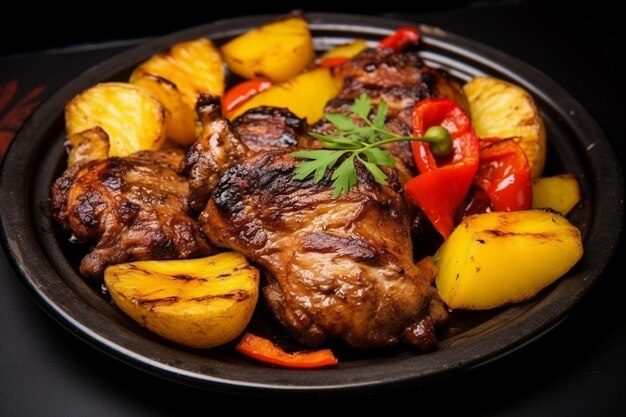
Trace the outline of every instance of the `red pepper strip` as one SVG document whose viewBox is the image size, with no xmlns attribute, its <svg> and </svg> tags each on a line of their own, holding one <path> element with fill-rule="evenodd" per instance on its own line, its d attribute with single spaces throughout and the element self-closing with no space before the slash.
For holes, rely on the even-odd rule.
<svg viewBox="0 0 626 417">
<path fill-rule="evenodd" d="M 271 81 L 260 78 L 259 79 L 255 79 L 244 81 L 234 86 L 225 93 L 222 97 L 222 107 L 224 115 L 236 109 L 253 96 L 264 90 L 268 89 L 271 85 Z"/>
<path fill-rule="evenodd" d="M 451 99 L 433 98 L 420 101 L 413 107 L 413 136 L 423 136 L 426 130 L 432 126 L 441 125 L 449 131 L 453 149 L 451 155 L 437 161 L 431 152 L 428 144 L 424 142 L 412 142 L 413 155 L 420 174 L 405 184 L 405 192 L 424 212 L 436 229 L 444 238 L 448 237 L 454 228 L 454 220 L 455 214 L 467 194 L 477 169 L 479 157 L 479 144 L 470 120 L 461 108 Z"/>
<path fill-rule="evenodd" d="M 338 361 L 330 349 L 326 349 L 315 351 L 310 351 L 291 353 L 287 353 L 281 348 L 273 344 L 270 340 L 254 335 L 250 333 L 246 333 L 236 347 L 236 350 L 245 355 L 260 361 L 289 368 L 313 368 L 336 365 Z"/>
<path fill-rule="evenodd" d="M 379 42 L 379 46 L 390 48 L 395 51 L 399 51 L 403 50 L 407 46 L 413 44 L 417 44 L 421 38 L 421 34 L 419 30 L 414 27 L 400 27 L 392 34 L 386 37 Z"/>
<path fill-rule="evenodd" d="M 348 61 L 350 59 L 346 57 L 334 57 L 332 58 L 328 58 L 323 60 L 319 62 L 318 66 L 327 68 L 331 68 L 344 63 Z"/>
<path fill-rule="evenodd" d="M 489 145 L 487 141 L 484 146 L 481 138 L 481 148 L 479 156 L 479 165 L 474 183 L 485 191 L 489 197 L 495 211 L 513 211 L 530 209 L 532 205 L 532 195 L 531 172 L 527 157 L 522 148 L 512 139 L 500 140 Z"/>
</svg>

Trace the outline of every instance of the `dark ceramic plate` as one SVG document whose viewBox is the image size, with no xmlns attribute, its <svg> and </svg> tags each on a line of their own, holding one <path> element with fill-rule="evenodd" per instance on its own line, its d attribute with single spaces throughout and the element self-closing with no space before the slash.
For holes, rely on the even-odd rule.
<svg viewBox="0 0 626 417">
<path fill-rule="evenodd" d="M 48 210 L 49 189 L 52 182 L 62 171 L 65 163 L 63 120 L 63 105 L 78 92 L 100 81 L 127 79 L 132 68 L 153 54 L 176 42 L 205 35 L 219 44 L 246 30 L 267 21 L 267 16 L 222 21 L 180 32 L 145 44 L 114 57 L 92 68 L 65 86 L 36 111 L 13 142 L 2 167 L 0 208 L 3 240 L 12 263 L 25 285 L 45 309 L 70 331 L 92 345 L 127 363 L 160 376 L 201 387 L 237 392 L 343 392 L 373 389 L 426 381 L 458 372 L 492 361 L 525 345 L 557 325 L 597 279 L 618 241 L 622 215 L 623 185 L 618 163 L 603 133 L 583 108 L 555 83 L 537 70 L 501 52 L 431 27 L 421 27 L 425 35 L 421 54 L 430 65 L 443 67 L 462 81 L 482 73 L 511 81 L 526 88 L 536 99 L 545 119 L 550 140 L 548 173 L 574 172 L 582 185 L 583 203 L 569 217 L 582 230 L 586 252 L 582 261 L 562 279 L 529 302 L 485 313 L 455 314 L 436 352 L 420 355 L 402 348 L 366 353 L 339 349 L 340 365 L 335 369 L 300 371 L 270 368 L 248 361 L 235 353 L 231 346 L 213 350 L 196 351 L 179 347 L 153 335 L 130 320 L 76 273 L 77 255 L 52 223 Z M 357 37 L 375 41 L 405 23 L 384 19 L 310 13 L 308 17 L 318 51 Z M 253 319 L 252 326 L 262 332 L 272 331 L 272 324 L 260 314 Z"/>
</svg>

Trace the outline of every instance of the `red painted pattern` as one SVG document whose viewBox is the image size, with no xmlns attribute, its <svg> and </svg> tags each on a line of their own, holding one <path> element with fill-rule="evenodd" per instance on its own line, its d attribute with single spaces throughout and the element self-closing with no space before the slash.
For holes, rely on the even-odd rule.
<svg viewBox="0 0 626 417">
<path fill-rule="evenodd" d="M 3 156 L 15 134 L 35 108 L 40 104 L 42 95 L 46 89 L 45 85 L 39 85 L 31 90 L 18 101 L 17 96 L 19 88 L 19 84 L 17 80 L 11 80 L 4 84 L 0 84 L 0 156 Z"/>
</svg>

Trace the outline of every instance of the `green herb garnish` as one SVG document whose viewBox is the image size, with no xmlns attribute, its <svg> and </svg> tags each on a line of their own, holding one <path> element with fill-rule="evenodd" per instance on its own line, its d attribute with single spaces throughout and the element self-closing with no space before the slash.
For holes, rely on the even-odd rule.
<svg viewBox="0 0 626 417">
<path fill-rule="evenodd" d="M 293 180 L 303 181 L 313 174 L 313 183 L 320 183 L 327 170 L 332 170 L 341 157 L 348 155 L 333 172 L 331 178 L 333 182 L 333 195 L 336 199 L 343 193 L 347 193 L 357 182 L 357 175 L 354 163 L 356 159 L 364 165 L 378 183 L 387 185 L 388 176 L 379 168 L 383 166 L 390 167 L 394 166 L 394 159 L 390 152 L 381 146 L 400 141 L 427 141 L 434 156 L 446 156 L 452 151 L 452 142 L 448 131 L 440 126 L 434 126 L 428 129 L 423 137 L 400 136 L 388 130 L 385 125 L 388 105 L 384 100 L 380 101 L 373 121 L 368 118 L 373 106 L 370 98 L 365 94 L 361 94 L 350 107 L 351 112 L 364 122 L 363 126 L 356 125 L 351 116 L 340 114 L 325 113 L 325 118 L 336 128 L 337 132 L 326 135 L 309 132 L 311 136 L 322 142 L 323 149 L 298 151 L 293 153 L 294 157 L 307 160 L 296 164 Z"/>
</svg>

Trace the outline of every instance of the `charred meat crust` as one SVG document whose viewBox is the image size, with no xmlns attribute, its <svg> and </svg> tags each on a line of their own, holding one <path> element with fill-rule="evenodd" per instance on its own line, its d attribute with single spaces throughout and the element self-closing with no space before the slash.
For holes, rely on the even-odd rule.
<svg viewBox="0 0 626 417">
<path fill-rule="evenodd" d="M 291 147 L 310 148 L 314 146 L 315 141 L 307 134 L 308 130 L 308 126 L 306 122 L 298 117 L 286 108 L 281 108 L 266 106 L 261 106 L 249 110 L 236 119 L 233 124 L 233 128 L 235 132 L 241 139 L 252 151 L 257 152 L 280 148 Z"/>
<path fill-rule="evenodd" d="M 94 243 L 93 247 L 81 263 L 80 270 L 86 277 L 101 278 L 106 267 L 113 264 L 138 260 L 190 258 L 210 254 L 212 250 L 202 235 L 197 221 L 189 216 L 186 200 L 188 191 L 187 181 L 174 170 L 182 158 L 182 153 L 174 151 L 163 151 L 157 152 L 143 151 L 124 158 L 117 157 L 73 165 L 52 185 L 51 206 L 53 217 L 71 231 L 79 241 Z"/>
<path fill-rule="evenodd" d="M 412 338 L 404 330 L 430 316 L 430 305 L 437 296 L 432 284 L 435 267 L 416 266 L 412 260 L 409 222 L 401 186 L 393 170 L 389 171 L 390 187 L 377 184 L 366 169 L 357 164 L 358 185 L 337 199 L 333 198 L 328 174 L 320 183 L 292 180 L 295 161 L 289 149 L 263 152 L 233 166 L 224 173 L 200 218 L 204 233 L 214 244 L 239 251 L 268 271 L 271 278 L 263 289 L 263 293 L 276 318 L 302 343 L 315 347 L 330 338 L 342 338 L 356 348 L 386 347 L 403 340 L 425 347 L 423 332 Z"/>
<path fill-rule="evenodd" d="M 180 167 L 181 173 L 189 176 L 189 206 L 193 212 L 200 212 L 206 204 L 222 173 L 235 163 L 245 158 L 252 153 L 249 149 L 233 131 L 229 121 L 221 117 L 221 106 L 219 97 L 202 93 L 196 105 L 196 110 L 203 127 L 201 135 L 188 151 Z"/>
</svg>

